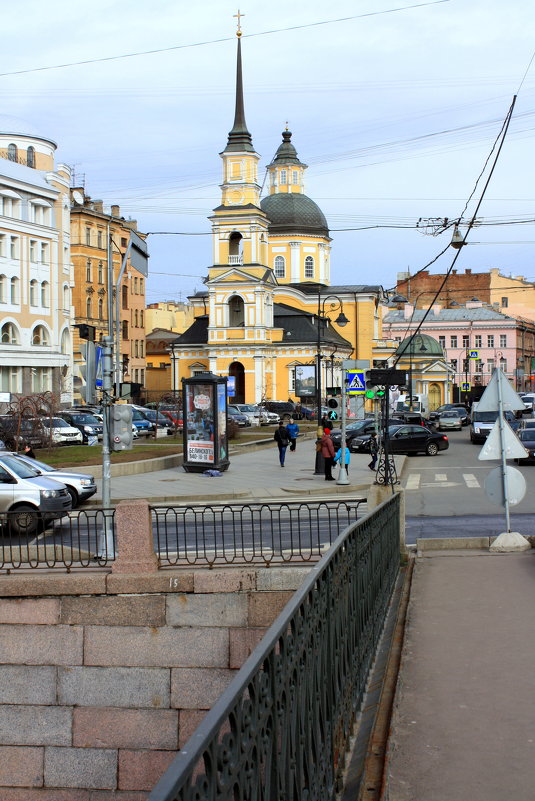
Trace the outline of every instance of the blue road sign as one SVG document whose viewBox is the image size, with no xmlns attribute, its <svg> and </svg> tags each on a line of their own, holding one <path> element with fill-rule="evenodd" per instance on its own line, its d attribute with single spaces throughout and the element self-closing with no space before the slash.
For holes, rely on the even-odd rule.
<svg viewBox="0 0 535 801">
<path fill-rule="evenodd" d="M 469 392 L 471 388 L 471 386 L 470 382 L 462 382 L 461 385 L 461 391 L 465 392 Z"/>
<path fill-rule="evenodd" d="M 351 395 L 364 394 L 366 390 L 365 371 L 361 371 L 357 372 L 347 372 L 347 386 L 346 393 Z"/>
</svg>

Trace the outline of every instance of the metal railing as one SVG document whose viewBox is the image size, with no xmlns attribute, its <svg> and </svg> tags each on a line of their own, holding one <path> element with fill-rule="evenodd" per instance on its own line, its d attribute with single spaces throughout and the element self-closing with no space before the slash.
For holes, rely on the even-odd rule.
<svg viewBox="0 0 535 801">
<path fill-rule="evenodd" d="M 162 565 L 180 565 L 259 564 L 284 563 L 294 561 L 317 561 L 345 528 L 357 520 L 358 513 L 365 505 L 364 498 L 351 501 L 264 502 L 241 504 L 166 506 L 151 506 L 156 553 Z"/>
<path fill-rule="evenodd" d="M 44 568 L 48 569 L 57 568 L 67 569 L 104 566 L 114 560 L 115 544 L 111 547 L 110 543 L 114 542 L 114 509 L 102 509 L 77 510 L 64 515 L 61 519 L 43 520 L 39 513 L 28 508 L 23 514 L 19 511 L 0 514 L 0 570 L 8 572 L 15 570 Z"/>
<path fill-rule="evenodd" d="M 304 799 L 333 799 L 341 788 L 342 775 L 355 719 L 363 700 L 368 675 L 379 640 L 399 568 L 399 532 L 400 498 L 397 494 L 341 534 L 290 601 L 151 793 L 148 801 L 234 801 L 238 798 L 268 801 L 300 801 Z"/>
</svg>

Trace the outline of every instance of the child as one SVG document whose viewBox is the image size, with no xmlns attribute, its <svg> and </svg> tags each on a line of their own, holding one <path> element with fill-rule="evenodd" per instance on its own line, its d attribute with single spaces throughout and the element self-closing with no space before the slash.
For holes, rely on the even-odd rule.
<svg viewBox="0 0 535 801">
<path fill-rule="evenodd" d="M 350 462 L 350 450 L 346 445 L 345 452 L 345 465 L 346 473 L 348 476 L 348 469 Z M 335 463 L 341 463 L 342 453 L 342 448 L 340 447 L 337 451 L 334 458 Z"/>
</svg>

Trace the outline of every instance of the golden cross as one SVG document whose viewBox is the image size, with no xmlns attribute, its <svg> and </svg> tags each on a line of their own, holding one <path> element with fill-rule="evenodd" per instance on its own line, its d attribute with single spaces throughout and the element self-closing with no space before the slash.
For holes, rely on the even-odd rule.
<svg viewBox="0 0 535 801">
<path fill-rule="evenodd" d="M 242 34 L 241 28 L 240 19 L 243 15 L 244 17 L 246 15 L 239 12 L 241 11 L 238 8 L 238 12 L 236 15 L 232 15 L 238 19 L 237 28 L 237 35 L 239 38 Z"/>
</svg>

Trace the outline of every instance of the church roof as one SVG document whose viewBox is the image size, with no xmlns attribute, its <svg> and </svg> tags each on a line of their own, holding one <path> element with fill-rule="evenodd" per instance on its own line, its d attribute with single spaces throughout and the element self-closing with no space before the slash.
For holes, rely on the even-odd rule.
<svg viewBox="0 0 535 801">
<path fill-rule="evenodd" d="M 419 334 L 409 336 L 404 339 L 398 347 L 396 351 L 396 356 L 410 356 L 431 358 L 432 357 L 444 357 L 444 352 L 442 347 L 436 339 L 426 334 L 418 333 Z"/>
<path fill-rule="evenodd" d="M 255 152 L 252 142 L 252 138 L 246 124 L 244 110 L 242 72 L 241 49 L 241 38 L 238 36 L 237 55 L 236 88 L 235 107 L 235 115 L 233 127 L 228 136 L 228 141 L 224 152 L 244 152 L 242 151 Z"/>
<path fill-rule="evenodd" d="M 261 201 L 261 207 L 269 219 L 269 234 L 308 234 L 328 237 L 329 233 L 327 221 L 319 206 L 308 196 L 298 193 L 275 193 L 265 197 Z"/>
<path fill-rule="evenodd" d="M 276 152 L 275 156 L 271 164 L 294 164 L 300 166 L 307 167 L 298 158 L 296 149 L 291 140 L 292 133 L 286 129 L 282 134 L 283 140 Z"/>
</svg>

